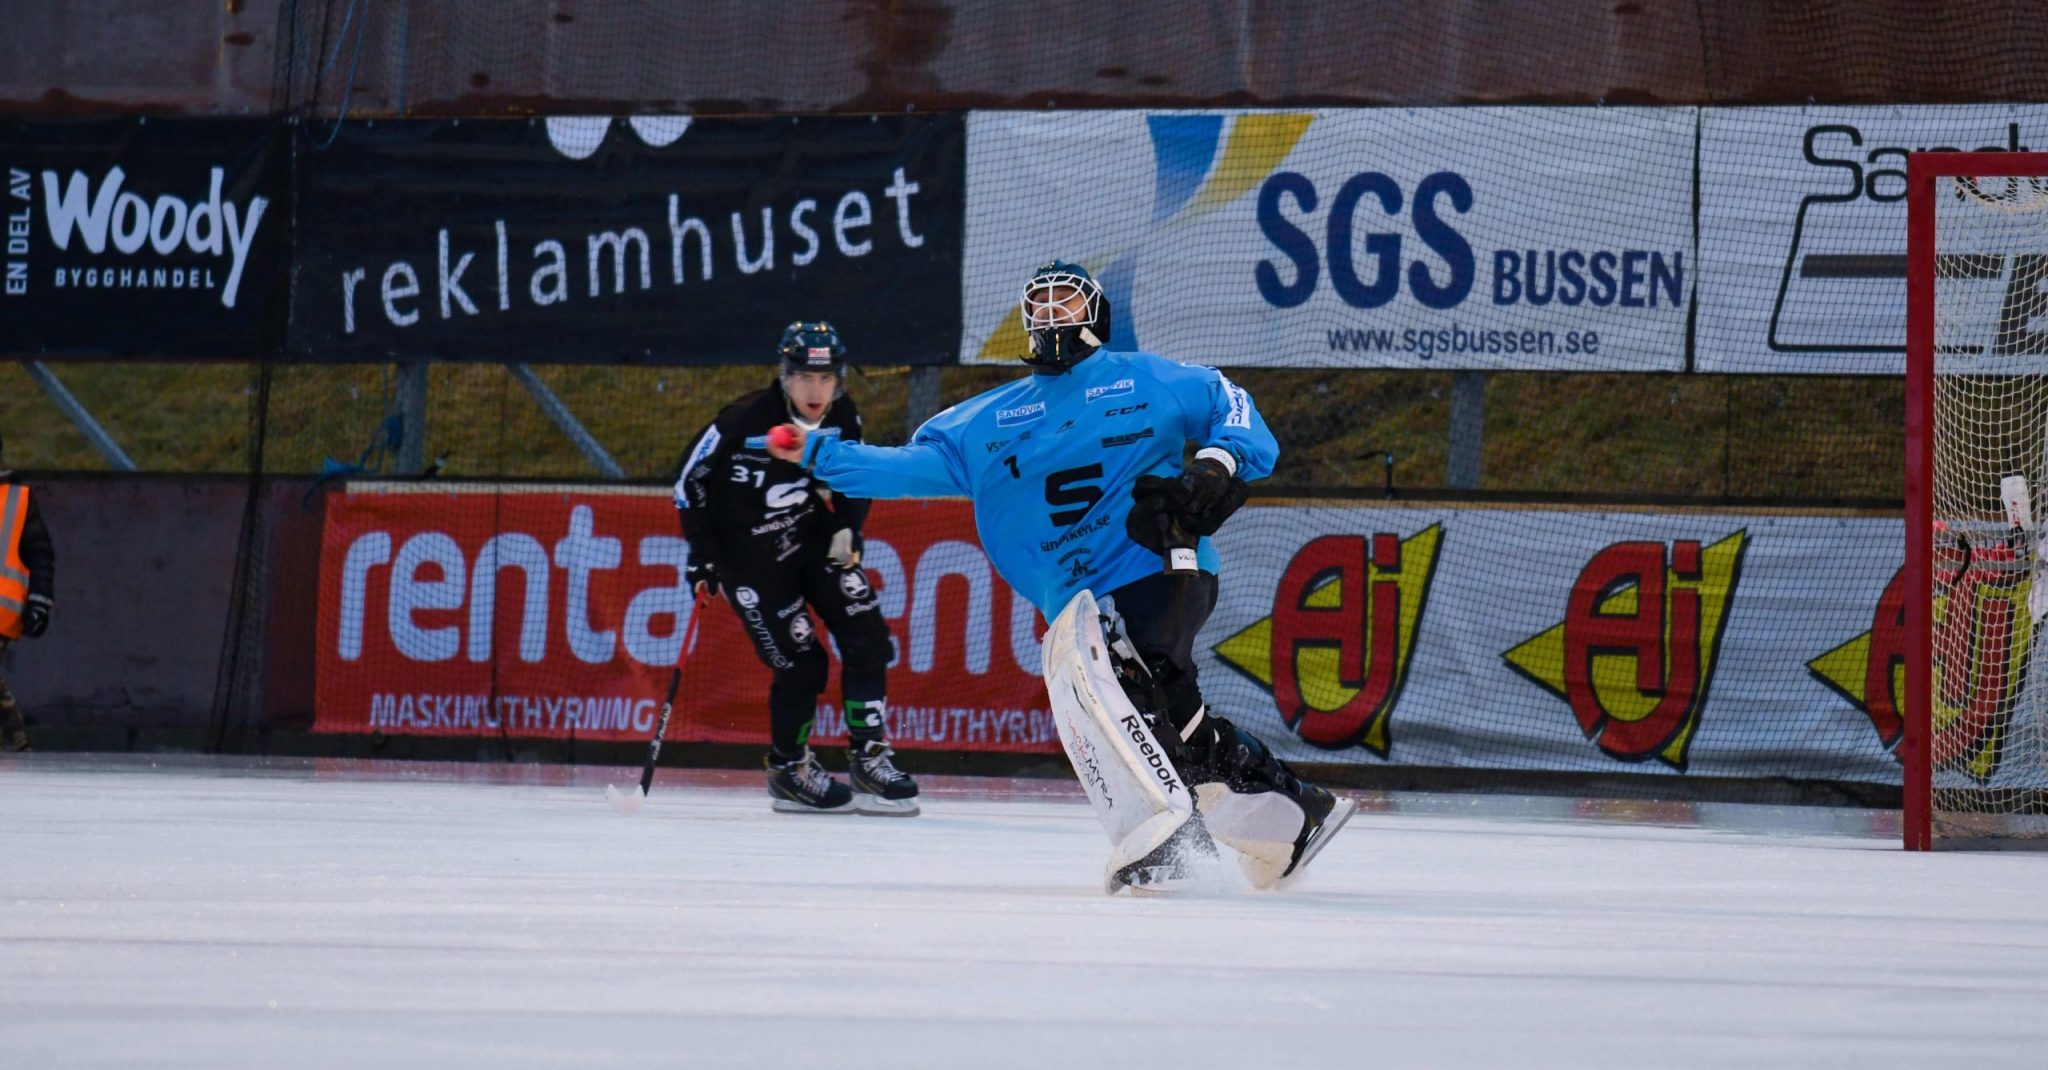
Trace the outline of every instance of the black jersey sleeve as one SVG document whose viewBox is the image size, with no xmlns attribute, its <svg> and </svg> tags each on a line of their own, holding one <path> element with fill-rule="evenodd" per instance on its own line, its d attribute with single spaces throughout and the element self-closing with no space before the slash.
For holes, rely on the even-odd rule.
<svg viewBox="0 0 2048 1070">
<path fill-rule="evenodd" d="M 716 562 L 720 559 L 722 548 L 710 514 L 716 508 L 719 484 L 713 478 L 731 450 L 730 409 L 723 412 L 694 439 L 680 462 L 674 497 L 682 532 L 690 547 L 690 561 Z"/>
</svg>

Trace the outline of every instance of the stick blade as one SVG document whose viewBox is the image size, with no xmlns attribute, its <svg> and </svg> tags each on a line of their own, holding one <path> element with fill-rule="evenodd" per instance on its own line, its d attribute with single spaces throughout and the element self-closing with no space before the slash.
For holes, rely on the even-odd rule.
<svg viewBox="0 0 2048 1070">
<path fill-rule="evenodd" d="M 621 814 L 629 816 L 639 811 L 644 804 L 646 797 L 637 784 L 622 791 L 616 784 L 607 784 L 605 791 L 607 800 L 614 809 Z"/>
</svg>

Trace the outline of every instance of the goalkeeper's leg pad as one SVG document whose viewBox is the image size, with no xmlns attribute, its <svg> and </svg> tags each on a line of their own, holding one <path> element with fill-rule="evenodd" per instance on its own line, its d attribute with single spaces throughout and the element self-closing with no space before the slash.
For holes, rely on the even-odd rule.
<svg viewBox="0 0 2048 1070">
<path fill-rule="evenodd" d="M 1112 892 L 1129 885 L 1131 867 L 1154 857 L 1194 815 L 1194 798 L 1167 745 L 1153 733 L 1151 719 L 1133 706 L 1118 678 L 1092 594 L 1084 590 L 1075 596 L 1050 626 L 1043 641 L 1042 662 L 1050 706 L 1064 747 L 1112 845 L 1105 871 L 1105 888 Z"/>
</svg>

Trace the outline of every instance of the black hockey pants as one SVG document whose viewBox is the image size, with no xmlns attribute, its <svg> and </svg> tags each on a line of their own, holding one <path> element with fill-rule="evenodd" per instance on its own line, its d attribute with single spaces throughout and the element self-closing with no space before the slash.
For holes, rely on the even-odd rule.
<svg viewBox="0 0 2048 1070">
<path fill-rule="evenodd" d="M 847 703 L 881 703 L 886 694 L 886 669 L 892 654 L 890 638 L 872 587 L 861 569 L 842 570 L 820 553 L 785 562 L 736 562 L 722 569 L 722 589 L 761 661 L 774 672 L 769 696 L 771 748 L 783 757 L 795 756 L 806 745 L 818 698 L 827 683 L 830 659 L 821 645 L 806 605 L 814 608 L 835 641 L 842 660 L 842 692 Z"/>
</svg>

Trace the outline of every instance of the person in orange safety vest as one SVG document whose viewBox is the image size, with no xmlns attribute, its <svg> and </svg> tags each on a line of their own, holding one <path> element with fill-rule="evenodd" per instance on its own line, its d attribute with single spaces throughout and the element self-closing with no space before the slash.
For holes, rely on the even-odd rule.
<svg viewBox="0 0 2048 1070">
<path fill-rule="evenodd" d="M 20 481 L 12 470 L 0 466 L 0 654 L 16 639 L 40 637 L 48 627 L 54 606 L 54 548 L 30 487 Z M 23 715 L 4 678 L 0 676 L 0 751 L 24 751 L 30 749 Z M 0 464 L 4 466 L 4 442 L 0 442 Z"/>
</svg>

